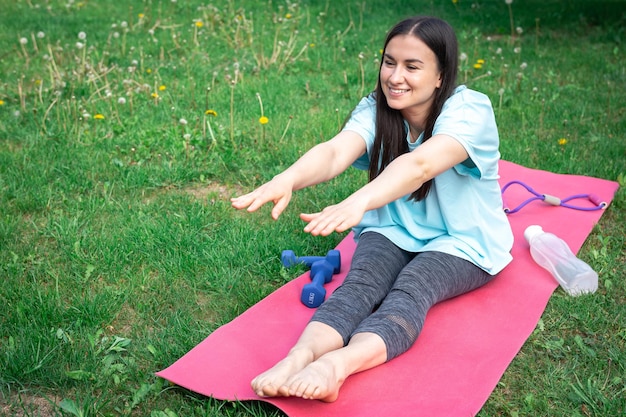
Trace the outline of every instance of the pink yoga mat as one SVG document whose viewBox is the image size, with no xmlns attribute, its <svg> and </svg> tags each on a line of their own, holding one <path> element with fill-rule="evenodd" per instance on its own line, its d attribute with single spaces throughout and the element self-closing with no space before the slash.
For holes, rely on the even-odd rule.
<svg viewBox="0 0 626 417">
<path fill-rule="evenodd" d="M 250 387 L 250 380 L 283 357 L 295 341 L 314 311 L 299 302 L 301 288 L 310 280 L 306 273 L 280 288 L 231 322 L 218 329 L 180 359 L 157 375 L 192 391 L 223 400 L 262 400 L 273 404 L 290 416 L 410 416 L 471 416 L 476 414 L 484 404 L 506 369 L 535 327 L 551 295 L 558 286 L 552 277 L 532 260 L 522 232 L 528 225 L 537 224 L 561 237 L 577 252 L 604 211 L 579 211 L 535 201 L 509 217 L 515 236 L 512 263 L 485 287 L 435 306 L 428 314 L 424 328 L 415 345 L 403 355 L 379 367 L 350 377 L 343 386 L 338 400 L 331 404 L 294 398 L 263 399 L 256 396 Z M 500 165 L 501 185 L 513 180 L 522 181 L 541 193 L 564 198 L 575 194 L 592 193 L 609 204 L 618 188 L 618 183 L 596 178 L 558 174 L 526 168 L 503 160 Z M 342 253 L 342 271 L 326 288 L 330 293 L 341 283 L 349 266 L 354 247 L 352 236 L 348 236 L 337 247 Z M 524 188 L 515 186 L 506 191 L 504 197 L 508 207 L 514 207 L 532 196 Z M 571 202 L 586 207 L 594 207 L 591 202 L 582 199 Z"/>
</svg>

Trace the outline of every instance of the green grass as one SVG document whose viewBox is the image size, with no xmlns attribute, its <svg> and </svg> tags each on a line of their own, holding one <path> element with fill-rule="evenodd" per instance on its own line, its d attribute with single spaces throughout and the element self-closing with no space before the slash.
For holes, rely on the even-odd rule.
<svg viewBox="0 0 626 417">
<path fill-rule="evenodd" d="M 435 13 L 455 26 L 463 55 L 460 81 L 491 96 L 498 120 L 503 158 L 534 168 L 611 179 L 623 185 L 579 254 L 600 273 L 600 289 L 592 296 L 572 299 L 559 289 L 550 301 L 539 325 L 511 364 L 479 416 L 616 416 L 626 411 L 625 225 L 626 143 L 625 7 L 621 1 L 514 1 L 510 10 L 503 1 L 377 1 L 340 3 L 328 1 L 168 1 L 15 1 L 0 1 L 0 288 L 0 413 L 8 415 L 139 416 L 280 416 L 269 404 L 218 402 L 169 385 L 154 376 L 206 337 L 297 274 L 280 268 L 279 251 L 290 248 L 300 253 L 324 253 L 344 237 L 315 238 L 304 234 L 297 215 L 339 200 L 366 180 L 362 173 L 349 171 L 336 181 L 297 193 L 291 206 L 278 223 L 270 220 L 267 207 L 253 215 L 232 211 L 227 199 L 274 176 L 313 144 L 332 136 L 360 97 L 374 87 L 385 31 L 400 18 L 416 13 Z"/>
</svg>

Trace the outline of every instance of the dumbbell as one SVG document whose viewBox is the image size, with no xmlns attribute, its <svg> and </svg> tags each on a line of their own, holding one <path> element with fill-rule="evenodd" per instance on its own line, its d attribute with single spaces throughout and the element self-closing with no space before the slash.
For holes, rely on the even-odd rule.
<svg viewBox="0 0 626 417">
<path fill-rule="evenodd" d="M 313 256 L 297 257 L 293 250 L 284 250 L 281 255 L 281 261 L 283 265 L 288 268 L 297 264 L 303 264 L 310 268 L 316 262 L 323 260 L 327 261 L 332 266 L 334 274 L 339 273 L 341 268 L 341 264 L 340 251 L 335 249 L 328 251 L 326 257 L 318 256 Z"/>
<path fill-rule="evenodd" d="M 311 266 L 310 275 L 312 282 L 303 287 L 301 295 L 301 302 L 308 307 L 313 308 L 317 308 L 324 302 L 326 294 L 326 290 L 323 285 L 331 281 L 335 270 L 333 265 L 325 259 L 322 259 L 314 262 Z"/>
</svg>

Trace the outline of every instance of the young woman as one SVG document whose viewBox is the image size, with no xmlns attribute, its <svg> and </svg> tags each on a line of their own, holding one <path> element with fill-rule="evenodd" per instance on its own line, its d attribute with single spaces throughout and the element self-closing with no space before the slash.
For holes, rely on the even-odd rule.
<svg viewBox="0 0 626 417">
<path fill-rule="evenodd" d="M 491 103 L 485 95 L 456 84 L 458 48 L 454 31 L 445 21 L 431 17 L 414 17 L 400 22 L 390 30 L 386 39 L 376 90 L 358 104 L 342 131 L 327 142 L 316 145 L 286 170 L 252 192 L 232 199 L 233 208 L 254 211 L 270 201 L 274 204 L 271 215 L 276 220 L 289 203 L 293 191 L 331 179 L 351 166 L 369 170 L 370 181 L 343 201 L 312 214 L 301 214 L 307 233 L 324 236 L 353 228 L 357 243 L 350 270 L 344 282 L 318 309 L 295 345 L 284 359 L 252 381 L 252 387 L 259 396 L 291 396 L 328 401 L 336 401 L 341 386 L 348 376 L 385 363 L 409 349 L 420 334 L 428 308 L 441 301 L 468 292 L 487 283 L 510 262 L 513 236 L 503 210 L 498 178 L 499 138 Z"/>
</svg>

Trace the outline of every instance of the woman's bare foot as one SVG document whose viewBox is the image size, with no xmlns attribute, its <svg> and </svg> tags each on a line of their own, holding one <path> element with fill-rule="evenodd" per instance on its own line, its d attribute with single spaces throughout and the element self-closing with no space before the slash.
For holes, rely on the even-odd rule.
<svg viewBox="0 0 626 417">
<path fill-rule="evenodd" d="M 334 402 L 338 397 L 339 391 L 347 376 L 343 371 L 342 363 L 332 360 L 332 354 L 323 357 L 311 363 L 299 372 L 291 377 L 285 384 L 288 388 L 288 395 L 293 396 L 300 397 L 304 399 L 314 399 L 326 402 Z"/>
<path fill-rule="evenodd" d="M 271 368 L 257 376 L 251 381 L 251 385 L 256 394 L 262 397 L 289 396 L 289 389 L 284 385 L 288 380 L 302 370 L 314 360 L 314 356 L 311 351 L 304 349 L 293 349 L 287 356 Z"/>
</svg>

